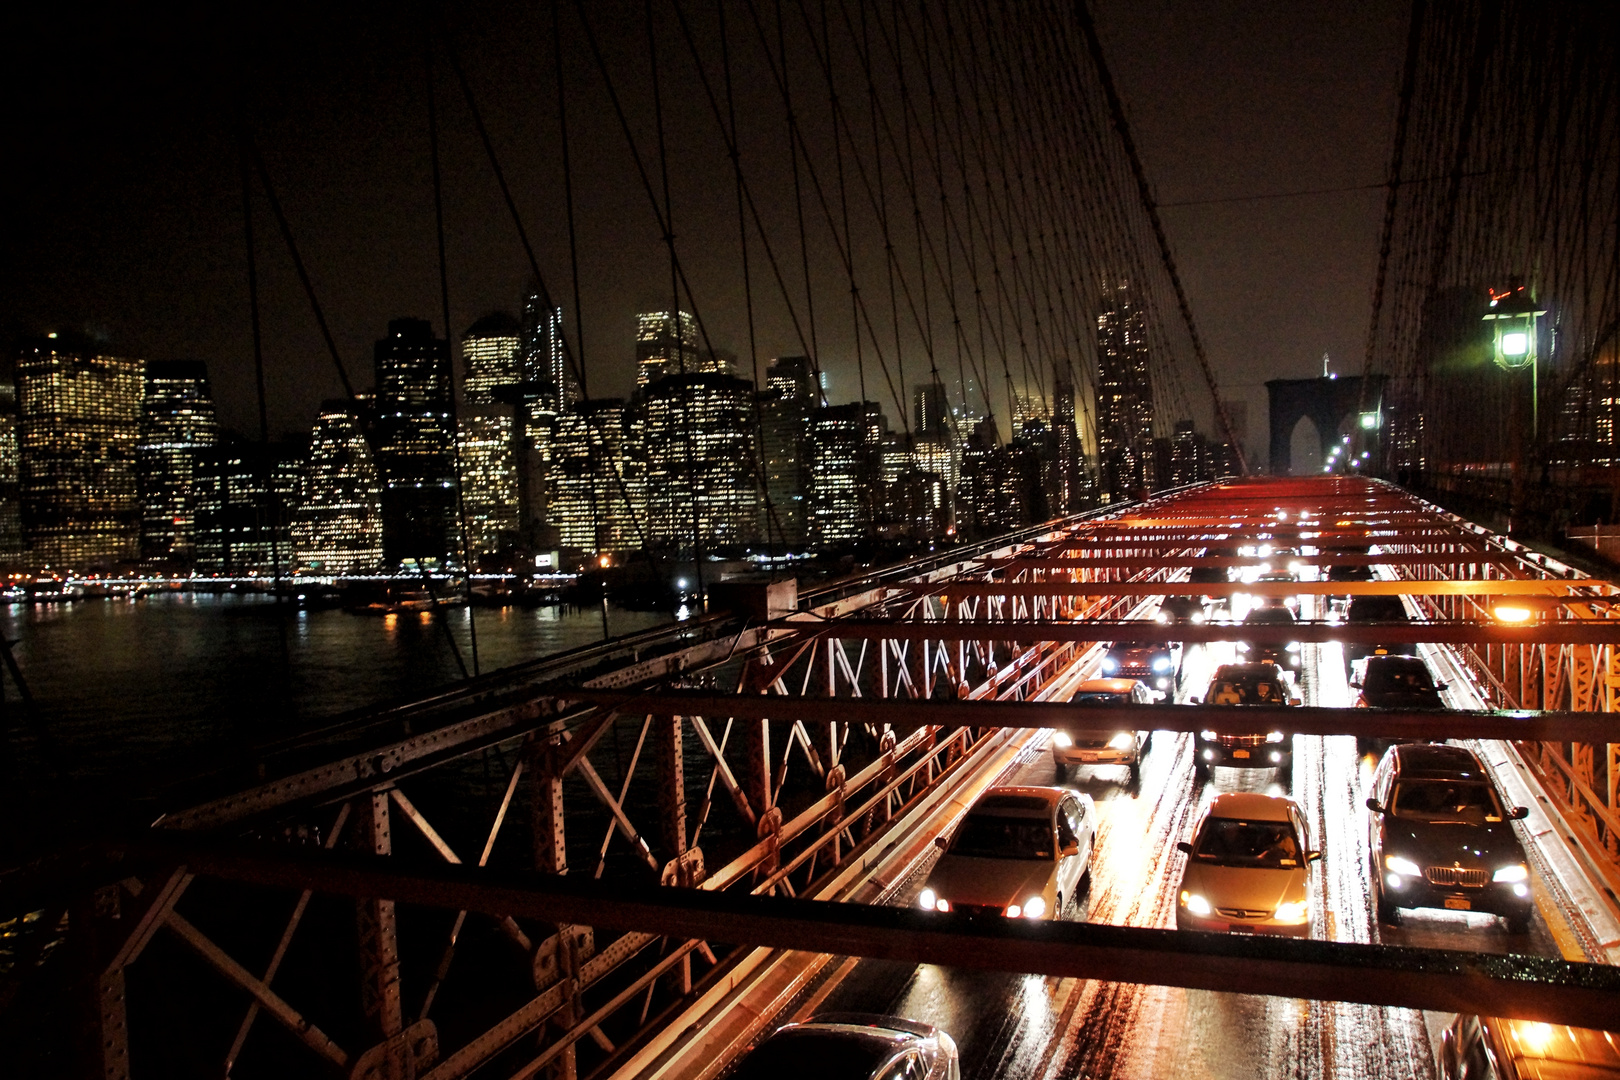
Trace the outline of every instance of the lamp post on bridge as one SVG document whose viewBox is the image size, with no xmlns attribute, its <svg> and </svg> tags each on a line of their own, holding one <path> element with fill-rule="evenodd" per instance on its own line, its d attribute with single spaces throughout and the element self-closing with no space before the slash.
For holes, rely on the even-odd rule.
<svg viewBox="0 0 1620 1080">
<path fill-rule="evenodd" d="M 1546 311 L 1539 308 L 1526 286 L 1513 279 L 1505 290 L 1490 289 L 1489 309 L 1481 318 L 1493 327 L 1492 361 L 1509 374 L 1528 369 L 1530 373 L 1530 445 L 1532 454 L 1539 439 L 1538 335 L 1537 320 Z M 1525 442 L 1518 417 L 1520 398 L 1516 392 L 1512 398 L 1512 467 L 1510 497 L 1510 533 L 1513 513 L 1523 507 L 1527 490 Z"/>
</svg>

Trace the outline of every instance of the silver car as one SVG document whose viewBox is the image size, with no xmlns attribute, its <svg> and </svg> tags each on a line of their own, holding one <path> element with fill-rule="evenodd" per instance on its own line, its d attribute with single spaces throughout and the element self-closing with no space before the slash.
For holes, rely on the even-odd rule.
<svg viewBox="0 0 1620 1080">
<path fill-rule="evenodd" d="M 732 1073 L 730 1080 L 960 1080 L 958 1050 L 950 1035 L 930 1025 L 892 1016 L 835 1013 L 818 1016 L 807 1022 L 782 1026 L 755 1048 Z"/>
<path fill-rule="evenodd" d="M 1090 795 L 1052 787 L 1002 787 L 989 789 L 973 804 L 948 842 L 942 837 L 935 842 L 945 849 L 918 897 L 919 906 L 930 910 L 1012 918 L 1057 919 L 1085 886 L 1096 833 L 1096 810 Z"/>
<path fill-rule="evenodd" d="M 1310 936 L 1309 863 L 1320 859 L 1320 852 L 1309 848 L 1307 826 L 1299 806 L 1291 799 L 1252 793 L 1229 793 L 1214 798 L 1192 841 L 1179 843 L 1177 848 L 1189 855 L 1179 891 L 1176 921 L 1177 929 L 1278 934 L 1303 937 Z"/>
</svg>

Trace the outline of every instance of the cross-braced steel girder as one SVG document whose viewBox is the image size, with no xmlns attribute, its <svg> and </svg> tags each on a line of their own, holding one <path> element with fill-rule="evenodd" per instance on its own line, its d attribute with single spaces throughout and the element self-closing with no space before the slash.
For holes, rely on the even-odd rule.
<svg viewBox="0 0 1620 1080">
<path fill-rule="evenodd" d="M 1385 567 L 1381 581 L 1244 591 L 1402 594 L 1426 620 L 1403 627 L 1304 623 L 1277 633 L 1305 641 L 1404 640 L 1453 646 L 1498 711 L 1490 714 L 1389 714 L 1371 710 L 1285 709 L 1290 731 L 1513 739 L 1529 746 L 1548 787 L 1601 850 L 1615 842 L 1615 747 L 1604 736 L 1619 686 L 1608 587 L 1382 485 L 1341 482 L 1217 485 L 928 563 L 910 575 L 887 572 L 822 591 L 791 617 L 743 621 L 719 616 L 514 670 L 377 718 L 326 760 L 164 815 L 158 827 L 179 848 L 126 865 L 112 894 L 47 888 L 29 896 L 38 911 L 64 910 L 95 990 L 84 995 L 105 1075 L 143 1075 L 139 1055 L 130 1056 L 124 1001 L 144 969 L 171 959 L 139 943 L 171 940 L 200 958 L 226 993 L 219 1043 L 223 1073 L 324 1063 L 354 1076 L 461 1077 L 483 1068 L 567 1076 L 625 1059 L 667 1022 L 748 965 L 749 947 L 715 948 L 712 941 L 782 944 L 766 908 L 757 932 L 720 934 L 701 919 L 610 919 L 585 904 L 554 908 L 523 896 L 597 879 L 616 896 L 751 896 L 780 901 L 872 895 L 873 857 L 929 827 L 958 785 L 1058 714 L 1054 694 L 1111 640 L 1224 640 L 1230 627 L 1160 627 L 1149 618 L 1165 594 L 1238 592 L 1237 583 L 1189 588 L 1187 569 L 1253 564 L 1238 548 L 1264 537 L 1322 551 L 1301 558 Z M 1226 961 L 1172 933 L 1151 946 L 1158 961 L 1114 968 L 1111 948 L 1077 927 L 1062 970 L 1198 986 L 1273 947 L 1243 941 Z M 349 957 L 330 970 L 359 983 L 341 1007 L 304 993 L 298 958 L 340 941 L 321 892 L 347 896 Z M 1343 994 L 1343 967 L 1367 958 L 1277 956 L 1288 993 Z M 967 962 L 970 944 L 903 931 L 870 954 Z M 1460 968 L 1432 969 L 1402 1003 L 1471 1003 Z M 1542 972 L 1548 996 L 1519 998 L 1523 1015 L 1574 1017 L 1555 973 Z M 1539 615 L 1525 627 L 1492 624 L 1489 604 L 1509 595 L 1535 599 Z M 353 858 L 356 843 L 386 869 L 341 883 L 322 868 Z M 1216 707 L 1167 708 L 1154 726 L 1196 731 Z M 299 887 L 284 890 L 305 850 L 325 858 Z M 1256 501 L 1288 512 L 1289 524 L 1236 508 Z M 106 936 L 109 903 L 125 922 L 141 934 Z M 262 936 L 232 928 L 231 911 L 251 911 Z M 817 933 L 851 934 L 836 918 Z M 442 1030 L 474 1031 L 441 1045 Z M 469 989 L 499 983 L 499 996 Z"/>
</svg>

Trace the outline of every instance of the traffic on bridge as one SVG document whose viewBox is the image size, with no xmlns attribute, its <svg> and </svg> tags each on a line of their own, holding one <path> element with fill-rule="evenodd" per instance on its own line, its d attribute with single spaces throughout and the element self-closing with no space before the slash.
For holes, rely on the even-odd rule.
<svg viewBox="0 0 1620 1080">
<path fill-rule="evenodd" d="M 165 815 L 154 829 L 11 881 L 12 897 L 57 897 L 64 882 L 107 881 L 97 900 L 110 945 L 98 1014 L 110 1053 L 163 1059 L 149 1033 L 187 1018 L 196 1043 L 295 1069 L 321 1058 L 358 1076 L 401 1066 L 438 1079 L 493 1069 L 671 1077 L 713 1075 L 781 1024 L 837 1013 L 888 1014 L 949 1034 L 964 1077 L 1144 1075 L 1187 1066 L 1216 1075 L 1425 1076 L 1455 1014 L 1602 1028 L 1620 1001 L 1612 793 L 1614 744 L 1595 743 L 1610 702 L 1616 589 L 1373 480 L 1325 479 L 1211 484 L 1008 541 L 977 554 L 796 598 L 777 583 L 738 592 L 735 613 L 492 676 L 377 720 L 312 767 L 306 750 L 259 784 Z M 361 1015 L 323 989 L 337 947 L 359 950 Z M 366 1048 L 364 1015 L 394 1032 Z M 1366 622 L 1358 604 L 1395 599 Z"/>
</svg>

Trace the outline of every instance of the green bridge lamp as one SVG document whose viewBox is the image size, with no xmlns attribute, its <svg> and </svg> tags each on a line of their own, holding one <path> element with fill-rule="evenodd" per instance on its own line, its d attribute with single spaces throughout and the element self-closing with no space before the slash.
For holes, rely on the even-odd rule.
<svg viewBox="0 0 1620 1080">
<path fill-rule="evenodd" d="M 1539 309 L 1523 284 L 1514 284 L 1504 291 L 1490 290 L 1490 310 L 1481 318 L 1494 324 L 1494 362 L 1504 370 L 1513 371 L 1535 366 L 1537 358 L 1537 318 L 1547 312 Z"/>
</svg>

